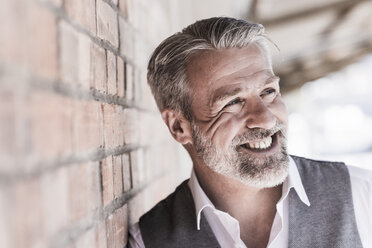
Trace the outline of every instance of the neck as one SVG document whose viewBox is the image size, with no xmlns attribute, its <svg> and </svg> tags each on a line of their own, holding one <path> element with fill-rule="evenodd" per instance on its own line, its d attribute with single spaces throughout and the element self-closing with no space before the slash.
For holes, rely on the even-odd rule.
<svg viewBox="0 0 372 248">
<path fill-rule="evenodd" d="M 281 197 L 281 185 L 271 188 L 264 188 L 264 189 L 248 186 L 238 180 L 229 178 L 213 171 L 208 167 L 204 165 L 194 165 L 194 169 L 199 182 L 202 188 L 217 209 L 231 213 L 229 214 L 235 213 L 238 217 L 240 212 L 250 212 L 252 209 L 254 214 L 260 211 L 253 211 L 255 210 L 262 209 L 263 206 L 274 205 L 274 207 Z"/>
<path fill-rule="evenodd" d="M 237 180 L 224 176 L 213 171 L 207 166 L 199 164 L 194 164 L 194 169 L 199 182 L 203 190 L 217 209 L 226 212 L 239 221 L 242 240 L 247 244 L 253 245 L 253 247 L 266 247 L 269 237 L 271 228 L 276 212 L 276 204 L 279 200 L 281 196 L 282 186 L 280 185 L 276 187 L 262 189 L 248 186 Z M 250 240 L 253 236 L 255 240 Z"/>
</svg>

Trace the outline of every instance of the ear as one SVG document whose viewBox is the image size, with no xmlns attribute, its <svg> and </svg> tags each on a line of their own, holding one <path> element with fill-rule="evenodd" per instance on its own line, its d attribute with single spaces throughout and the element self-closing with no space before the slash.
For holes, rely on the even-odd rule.
<svg viewBox="0 0 372 248">
<path fill-rule="evenodd" d="M 192 144 L 192 136 L 190 124 L 188 120 L 178 111 L 173 110 L 169 109 L 165 109 L 161 111 L 161 115 L 163 120 L 168 127 L 169 130 L 175 140 L 183 145 L 185 145 L 189 143 Z"/>
</svg>

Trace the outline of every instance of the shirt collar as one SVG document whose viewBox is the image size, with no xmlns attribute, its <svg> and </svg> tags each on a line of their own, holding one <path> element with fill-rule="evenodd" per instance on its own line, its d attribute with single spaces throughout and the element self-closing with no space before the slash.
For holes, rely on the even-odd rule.
<svg viewBox="0 0 372 248">
<path fill-rule="evenodd" d="M 289 155 L 289 172 L 287 177 L 283 183 L 282 196 L 280 202 L 286 199 L 288 195 L 291 188 L 295 188 L 294 189 L 301 200 L 301 201 L 308 206 L 310 206 L 310 203 L 304 188 L 296 165 L 293 159 Z M 214 205 L 210 200 L 201 187 L 198 180 L 194 170 L 192 170 L 191 176 L 188 185 L 191 191 L 193 198 L 195 206 L 195 210 L 197 225 L 197 230 L 200 230 L 200 223 L 201 213 L 205 208 L 209 207 L 212 209 L 216 209 Z"/>
<path fill-rule="evenodd" d="M 200 230 L 200 223 L 201 213 L 204 208 L 209 207 L 213 209 L 215 209 L 214 205 L 210 200 L 201 187 L 195 173 L 194 169 L 193 168 L 190 179 L 188 183 L 190 189 L 194 200 L 197 225 L 197 230 Z"/>
<path fill-rule="evenodd" d="M 296 165 L 294 161 L 290 155 L 289 158 L 289 173 L 287 178 L 286 179 L 283 184 L 282 197 L 287 197 L 291 188 L 294 188 L 295 192 L 296 192 L 302 202 L 308 206 L 310 206 L 311 205 L 303 185 L 302 182 L 301 178 Z"/>
</svg>

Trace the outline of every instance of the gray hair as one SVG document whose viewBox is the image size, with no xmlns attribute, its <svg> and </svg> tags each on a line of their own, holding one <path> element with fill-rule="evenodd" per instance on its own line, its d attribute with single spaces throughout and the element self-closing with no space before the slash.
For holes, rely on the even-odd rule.
<svg viewBox="0 0 372 248">
<path fill-rule="evenodd" d="M 216 17 L 198 21 L 164 40 L 154 51 L 148 65 L 148 69 L 147 78 L 158 107 L 160 111 L 167 108 L 179 111 L 189 120 L 192 120 L 193 116 L 191 109 L 192 97 L 188 84 L 186 72 L 187 64 L 192 56 L 202 51 L 226 48 L 242 48 L 254 43 L 269 56 L 267 41 L 270 41 L 265 34 L 264 27 L 260 24 L 252 23 L 242 20 L 225 17 Z"/>
</svg>

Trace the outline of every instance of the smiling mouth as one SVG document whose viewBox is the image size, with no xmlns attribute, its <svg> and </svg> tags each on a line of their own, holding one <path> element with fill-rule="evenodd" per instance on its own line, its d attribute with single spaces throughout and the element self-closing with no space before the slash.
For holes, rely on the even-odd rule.
<svg viewBox="0 0 372 248">
<path fill-rule="evenodd" d="M 257 152 L 262 152 L 270 150 L 277 144 L 277 133 L 276 133 L 273 135 L 259 140 L 251 141 L 248 142 L 239 146 L 247 150 Z"/>
</svg>

